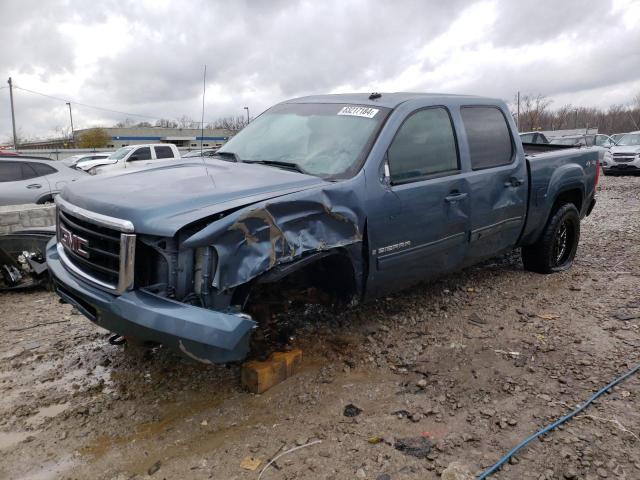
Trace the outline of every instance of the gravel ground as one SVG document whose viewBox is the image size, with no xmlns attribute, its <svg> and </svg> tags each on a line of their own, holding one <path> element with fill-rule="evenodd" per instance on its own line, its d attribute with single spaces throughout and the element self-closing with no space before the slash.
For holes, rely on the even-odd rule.
<svg viewBox="0 0 640 480">
<path fill-rule="evenodd" d="M 521 439 L 561 415 L 640 360 L 640 177 L 607 177 L 602 179 L 596 211 L 583 223 L 582 238 L 575 265 L 569 272 L 547 276 L 524 272 L 517 253 L 378 301 L 339 312 L 309 311 L 299 322 L 297 342 L 304 352 L 303 371 L 264 394 L 255 396 L 240 389 L 238 366 L 210 367 L 189 362 L 161 348 L 146 350 L 108 345 L 108 334 L 57 301 L 53 293 L 43 292 L 0 294 L 0 478 L 22 479 L 77 478 L 124 479 L 135 478 L 256 479 L 269 458 L 298 445 L 303 447 L 282 457 L 262 475 L 262 479 L 436 479 L 451 462 L 459 461 L 475 473 L 490 465 Z M 500 479 L 640 479 L 640 378 L 633 377 L 603 397 L 584 414 L 528 446 L 493 478 Z M 424 447 L 417 457 L 398 449 L 407 438 Z M 356 405 L 355 416 L 344 416 L 347 405 Z M 246 457 L 262 462 L 255 467 Z"/>
</svg>

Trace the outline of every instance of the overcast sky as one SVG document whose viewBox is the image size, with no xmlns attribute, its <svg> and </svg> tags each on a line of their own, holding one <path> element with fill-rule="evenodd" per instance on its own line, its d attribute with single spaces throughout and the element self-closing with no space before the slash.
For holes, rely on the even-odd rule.
<svg viewBox="0 0 640 480">
<path fill-rule="evenodd" d="M 549 95 L 557 108 L 564 104 L 607 106 L 615 103 L 628 104 L 640 90 L 640 0 L 502 0 L 472 1 L 380 0 L 251 1 L 77 0 L 1 0 L 0 5 L 0 73 L 0 143 L 9 139 L 11 131 L 7 77 L 12 76 L 16 86 L 77 102 L 147 116 L 130 119 L 151 121 L 185 115 L 200 119 L 203 64 L 208 66 L 205 120 L 244 114 L 243 107 L 248 106 L 253 116 L 277 101 L 308 94 L 355 91 L 425 91 L 487 95 L 511 100 L 516 91 Z M 70 125 L 66 103 L 15 89 L 16 123 L 24 136 L 45 136 Z M 74 127 L 109 126 L 127 116 L 73 104 Z"/>
</svg>

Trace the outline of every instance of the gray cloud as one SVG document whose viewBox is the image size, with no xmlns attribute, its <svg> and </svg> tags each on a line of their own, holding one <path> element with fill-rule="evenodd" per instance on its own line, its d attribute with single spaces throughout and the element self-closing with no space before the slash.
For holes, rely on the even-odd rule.
<svg viewBox="0 0 640 480">
<path fill-rule="evenodd" d="M 457 93 L 475 93 L 510 98 L 516 90 L 567 97 L 588 90 L 640 81 L 640 26 L 628 31 L 623 25 L 620 15 L 610 15 L 610 4 L 596 0 L 536 1 L 495 0 L 497 19 L 478 44 L 465 45 L 462 53 L 443 45 L 445 56 L 443 63 L 422 59 L 420 53 L 426 44 L 446 32 L 464 10 L 475 2 L 455 0 L 449 2 L 410 0 L 394 2 L 357 0 L 349 1 L 244 1 L 230 2 L 198 0 L 152 5 L 136 0 L 110 0 L 90 3 L 77 0 L 54 0 L 44 3 L 30 0 L 0 2 L 3 27 L 0 31 L 0 70 L 17 76 L 43 71 L 42 82 L 58 75 L 73 75 L 85 79 L 80 87 L 39 90 L 76 101 L 158 117 L 175 117 L 184 113 L 199 118 L 203 63 L 208 65 L 208 85 L 213 88 L 207 99 L 207 119 L 230 114 L 242 114 L 242 107 L 249 104 L 253 114 L 282 99 L 312 93 L 324 93 L 346 84 L 358 88 L 390 82 L 411 66 L 420 72 L 413 83 L 416 89 L 440 91 L 453 84 Z M 62 22 L 99 27 L 115 17 L 125 24 L 127 43 L 114 55 L 97 56 L 95 71 L 87 71 L 77 57 L 77 48 L 59 28 Z M 42 134 L 68 122 L 64 104 L 18 91 L 19 123 L 27 133 Z M 74 118 L 79 126 L 121 120 L 124 116 L 75 106 Z M 477 51 L 481 56 L 483 44 L 517 57 L 468 62 L 459 55 Z M 558 60 L 552 46 L 569 38 L 575 42 L 576 58 Z M 10 131 L 5 89 L 0 91 L 0 140 Z M 456 75 L 448 81 L 433 80 L 444 75 L 454 64 Z M 585 56 L 580 48 L 586 44 L 593 46 Z M 524 50 L 530 58 L 517 58 Z M 97 33 L 86 42 L 97 41 Z"/>
</svg>

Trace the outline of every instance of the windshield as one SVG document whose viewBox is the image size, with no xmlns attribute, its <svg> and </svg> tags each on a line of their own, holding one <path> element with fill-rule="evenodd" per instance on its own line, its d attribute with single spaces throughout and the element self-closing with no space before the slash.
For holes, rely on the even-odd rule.
<svg viewBox="0 0 640 480">
<path fill-rule="evenodd" d="M 640 146 L 640 134 L 626 134 L 615 144 L 618 146 Z"/>
<path fill-rule="evenodd" d="M 240 162 L 282 162 L 293 164 L 306 173 L 317 176 L 342 178 L 353 175 L 358 169 L 379 127 L 390 109 L 379 107 L 369 107 L 340 104 L 282 104 L 272 108 L 257 118 L 224 145 L 217 153 L 233 153 Z"/>
<path fill-rule="evenodd" d="M 117 150 L 108 157 L 110 159 L 114 159 L 118 160 L 124 158 L 134 147 L 130 146 L 128 147 L 124 147 Z"/>
</svg>

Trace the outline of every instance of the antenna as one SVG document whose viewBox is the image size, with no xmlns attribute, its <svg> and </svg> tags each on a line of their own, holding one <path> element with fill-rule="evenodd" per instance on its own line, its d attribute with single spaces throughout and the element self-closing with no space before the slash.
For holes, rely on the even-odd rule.
<svg viewBox="0 0 640 480">
<path fill-rule="evenodd" d="M 202 158 L 203 149 L 203 145 L 204 123 L 205 100 L 206 86 L 206 75 L 207 67 L 205 63 L 204 67 L 203 84 L 202 106 L 201 129 L 201 135 L 200 146 L 201 156 Z"/>
</svg>

